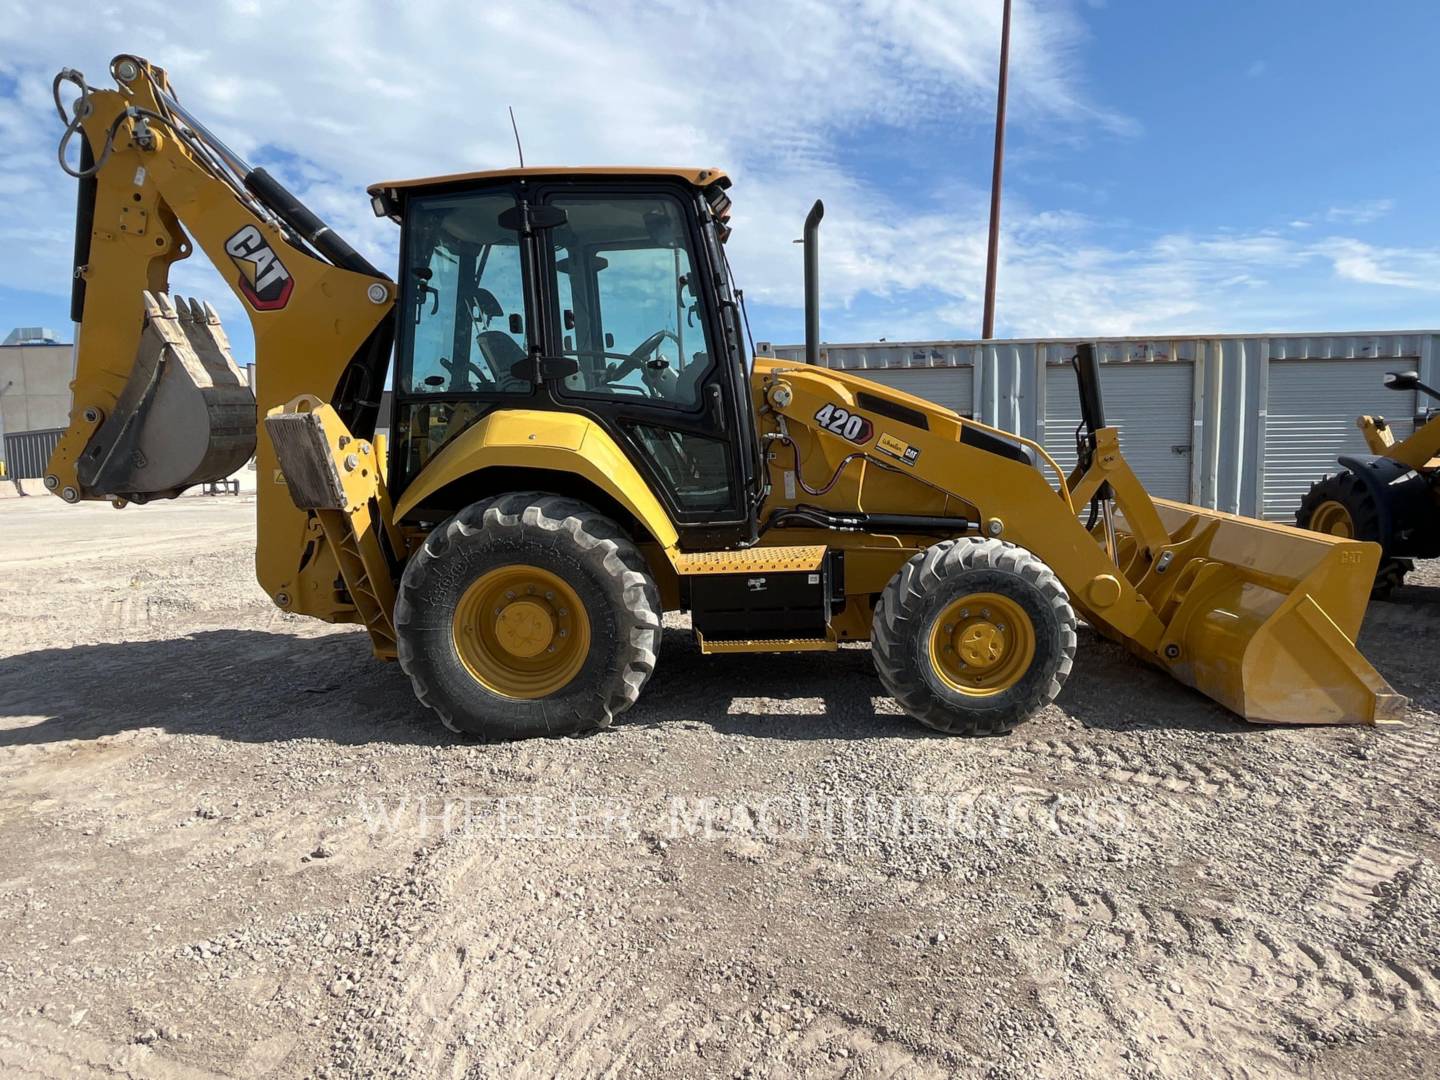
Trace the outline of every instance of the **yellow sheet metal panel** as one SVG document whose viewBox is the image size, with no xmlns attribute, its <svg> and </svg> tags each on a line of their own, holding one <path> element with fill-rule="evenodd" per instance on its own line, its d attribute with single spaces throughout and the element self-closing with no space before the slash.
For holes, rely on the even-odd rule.
<svg viewBox="0 0 1440 1080">
<path fill-rule="evenodd" d="M 827 549 L 823 544 L 788 547 L 759 547 L 735 551 L 681 553 L 674 561 L 676 571 L 683 576 L 742 573 L 766 573 L 819 571 Z"/>
<path fill-rule="evenodd" d="M 431 459 L 405 491 L 395 508 L 396 520 L 402 520 L 423 501 L 451 483 L 487 468 L 503 466 L 540 469 L 579 475 L 615 499 L 635 517 L 673 561 L 679 535 L 661 503 L 620 448 L 600 427 L 584 416 L 549 411 L 513 409 L 492 413 L 454 438 Z"/>
</svg>

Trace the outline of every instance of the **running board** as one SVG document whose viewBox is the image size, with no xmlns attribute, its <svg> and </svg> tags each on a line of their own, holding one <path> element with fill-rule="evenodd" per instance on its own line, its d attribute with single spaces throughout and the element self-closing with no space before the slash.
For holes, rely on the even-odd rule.
<svg viewBox="0 0 1440 1080">
<path fill-rule="evenodd" d="M 702 654 L 765 653 L 830 652 L 838 650 L 838 641 L 832 638 L 761 639 L 708 641 L 697 631 L 696 636 Z"/>
</svg>

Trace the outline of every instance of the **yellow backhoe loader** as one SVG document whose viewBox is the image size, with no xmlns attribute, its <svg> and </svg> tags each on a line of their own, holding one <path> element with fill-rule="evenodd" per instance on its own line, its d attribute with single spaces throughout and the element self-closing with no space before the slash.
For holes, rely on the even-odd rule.
<svg viewBox="0 0 1440 1080">
<path fill-rule="evenodd" d="M 1303 499 L 1296 515 L 1297 526 L 1344 538 L 1375 541 L 1384 551 L 1371 594 L 1378 599 L 1388 596 L 1414 566 L 1413 559 L 1440 557 L 1440 410 L 1430 408 L 1416 417 L 1417 427 L 1409 437 L 1396 443 L 1393 430 L 1383 416 L 1360 416 L 1356 422 L 1371 452 L 1367 455 L 1345 455 L 1337 459 L 1343 470 L 1317 481 Z M 1423 393 L 1433 401 L 1440 401 L 1440 391 L 1421 382 L 1417 371 L 1387 372 L 1384 384 L 1395 391 Z"/>
<path fill-rule="evenodd" d="M 807 364 L 755 359 L 724 251 L 731 209 L 728 177 L 717 169 L 518 168 L 374 184 L 372 209 L 400 226 L 397 280 L 377 271 L 262 169 L 249 167 L 182 105 L 163 70 L 135 56 L 113 60 L 114 89 L 93 89 L 68 68 L 55 82 L 66 142 L 80 142 L 74 318 L 80 323 L 72 421 L 48 465 L 47 486 L 63 499 L 143 503 L 228 474 L 255 452 L 259 466 L 257 579 L 280 610 L 365 626 L 378 657 L 398 659 L 420 699 L 451 728 L 487 739 L 575 733 L 602 727 L 634 702 L 655 669 L 664 610 L 688 611 L 703 653 L 818 652 L 869 639 L 881 682 L 911 716 L 944 733 L 1002 732 L 1055 698 L 1073 665 L 1077 618 L 1250 721 L 1281 723 L 1383 723 L 1403 704 L 1354 646 L 1381 550 L 1377 546 L 1150 498 L 1121 454 L 1117 431 L 1104 423 L 1095 353 L 1082 345 L 1076 361 L 1084 407 L 1079 466 L 1067 477 L 1037 443 L 818 364 L 818 202 L 805 225 Z M 197 248 L 223 273 L 254 323 L 257 386 L 244 386 L 212 308 L 168 296 L 168 268 Z M 394 383 L 389 445 L 374 434 L 386 379 Z"/>
</svg>

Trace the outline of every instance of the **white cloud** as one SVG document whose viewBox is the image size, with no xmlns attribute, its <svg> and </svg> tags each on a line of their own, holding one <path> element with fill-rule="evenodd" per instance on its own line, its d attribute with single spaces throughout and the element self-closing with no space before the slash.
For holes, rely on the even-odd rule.
<svg viewBox="0 0 1440 1080">
<path fill-rule="evenodd" d="M 1352 239 L 1334 238 L 1315 245 L 1315 252 L 1331 260 L 1336 275 L 1343 279 L 1364 284 L 1427 291 L 1440 291 L 1440 253 L 1395 249 L 1383 249 Z"/>
<path fill-rule="evenodd" d="M 1394 200 L 1386 198 L 1379 198 L 1351 204 L 1332 206 L 1325 211 L 1323 216 L 1327 222 L 1356 225 L 1371 223 L 1387 215 L 1394 208 Z"/>
</svg>

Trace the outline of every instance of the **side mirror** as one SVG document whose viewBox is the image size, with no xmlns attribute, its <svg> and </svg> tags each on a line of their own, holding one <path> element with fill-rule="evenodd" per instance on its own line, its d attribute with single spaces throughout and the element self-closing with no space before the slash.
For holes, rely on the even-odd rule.
<svg viewBox="0 0 1440 1080">
<path fill-rule="evenodd" d="M 1419 382 L 1418 372 L 1414 371 L 1390 372 L 1385 374 L 1383 382 L 1386 387 L 1393 390 L 1402 391 L 1414 390 L 1418 388 Z"/>
</svg>

